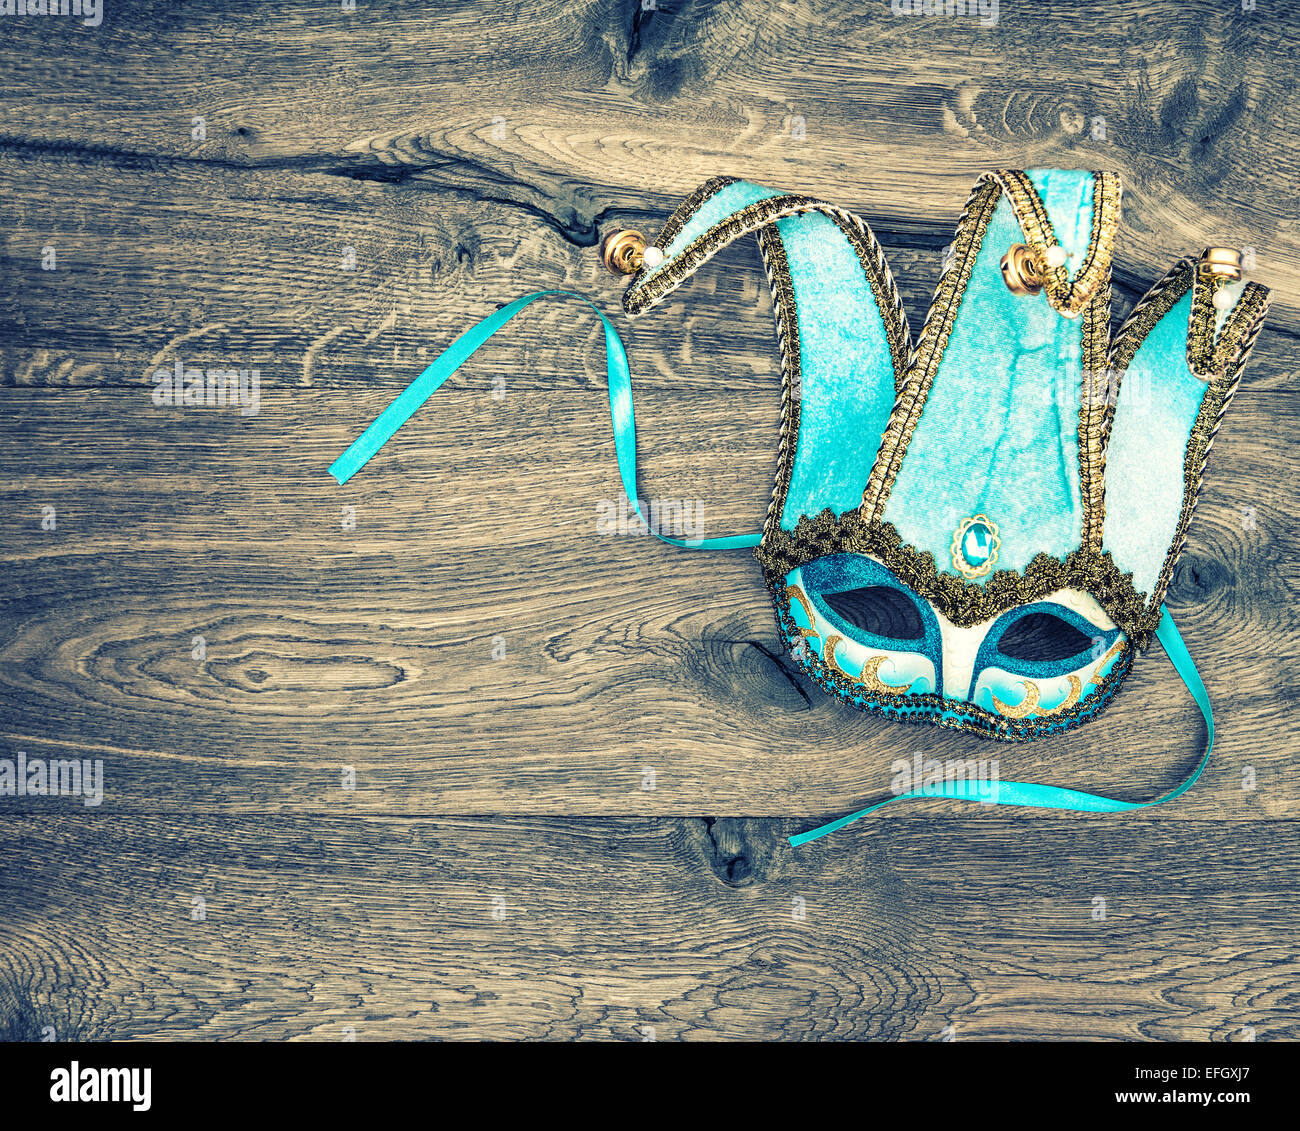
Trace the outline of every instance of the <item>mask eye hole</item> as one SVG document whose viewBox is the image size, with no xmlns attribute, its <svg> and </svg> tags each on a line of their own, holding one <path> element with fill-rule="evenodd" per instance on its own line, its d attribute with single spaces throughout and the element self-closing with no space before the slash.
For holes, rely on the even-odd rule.
<svg viewBox="0 0 1300 1131">
<path fill-rule="evenodd" d="M 1089 650 L 1092 643 L 1090 638 L 1073 625 L 1052 613 L 1034 612 L 1020 618 L 1008 626 L 998 642 L 998 651 L 1009 659 L 1033 662 L 1054 662 L 1068 659 Z"/>
<path fill-rule="evenodd" d="M 899 640 L 922 640 L 925 634 L 924 626 L 919 612 L 910 598 L 904 592 L 885 586 L 873 586 L 821 594 L 821 600 L 848 623 L 865 632 L 881 637 Z"/>
</svg>

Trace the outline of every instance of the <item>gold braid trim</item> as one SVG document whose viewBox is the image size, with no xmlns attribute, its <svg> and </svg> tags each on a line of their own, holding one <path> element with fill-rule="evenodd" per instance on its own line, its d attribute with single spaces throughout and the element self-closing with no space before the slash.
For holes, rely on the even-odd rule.
<svg viewBox="0 0 1300 1131">
<path fill-rule="evenodd" d="M 1046 251 L 1058 243 L 1045 206 L 1027 174 L 1017 170 L 998 170 L 984 176 L 998 183 L 1007 194 L 1029 245 L 1048 274 L 1043 289 L 1050 304 L 1060 313 L 1073 318 L 1082 313 L 1101 287 L 1108 282 L 1114 242 L 1118 229 L 1122 188 L 1118 173 L 1093 171 L 1093 204 L 1090 238 L 1084 261 L 1071 281 L 1066 265 L 1048 269 L 1045 264 Z"/>
<path fill-rule="evenodd" d="M 1240 383 L 1240 378 L 1263 323 L 1270 301 L 1269 289 L 1251 282 L 1246 288 L 1211 349 L 1207 351 L 1205 338 L 1198 335 L 1196 361 L 1191 360 L 1193 346 L 1189 330 L 1189 365 L 1195 374 L 1206 373 L 1208 385 L 1189 438 L 1184 461 L 1184 499 L 1169 550 L 1153 590 L 1151 608 L 1158 611 L 1172 579 L 1174 569 L 1187 543 L 1187 532 L 1198 501 L 1211 449 L 1224 415 Z M 1197 314 L 1198 296 L 1193 294 L 1193 323 Z M 1207 286 L 1203 289 L 1212 294 L 1215 288 Z"/>
<path fill-rule="evenodd" d="M 796 305 L 783 243 L 773 227 L 765 227 L 758 230 L 758 242 L 771 292 L 782 371 L 782 408 L 775 481 L 764 526 L 764 538 L 778 527 L 792 472 L 800 421 L 801 397 L 801 353 Z"/>
<path fill-rule="evenodd" d="M 785 194 L 759 201 L 736 211 L 710 229 L 657 269 L 641 269 L 632 279 L 623 296 L 623 308 L 631 318 L 648 311 L 721 250 L 743 235 L 763 230 L 779 220 L 810 212 L 820 212 L 836 223 L 854 249 L 884 321 L 897 387 L 908 365 L 911 337 L 901 297 L 880 245 L 864 220 L 849 210 L 800 194 Z M 664 251 L 700 206 L 736 178 L 716 178 L 702 186 L 673 215 L 653 245 Z"/>
<path fill-rule="evenodd" d="M 786 575 L 793 569 L 825 555 L 846 552 L 873 556 L 884 563 L 897 578 L 935 606 L 958 627 L 972 627 L 1011 608 L 1036 601 L 1060 589 L 1077 589 L 1092 595 L 1136 646 L 1144 649 L 1159 620 L 1159 605 L 1152 607 L 1134 587 L 1131 573 L 1122 573 L 1109 554 L 1081 545 L 1062 560 L 1045 553 L 1038 554 L 1023 571 L 998 570 L 978 584 L 937 569 L 933 554 L 904 544 L 896 528 L 888 522 L 867 523 L 856 510 L 836 516 L 828 507 L 815 517 L 801 516 L 793 532 L 778 527 L 768 532 L 755 554 L 774 593 L 783 592 Z"/>
<path fill-rule="evenodd" d="M 1081 544 L 1101 551 L 1104 525 L 1104 502 L 1105 432 L 1107 405 L 1110 392 L 1110 377 L 1107 369 L 1111 291 L 1108 280 L 1097 292 L 1084 310 L 1082 353 L 1083 373 L 1078 429 L 1078 462 L 1083 515 Z"/>
<path fill-rule="evenodd" d="M 739 178 L 731 176 L 718 176 L 704 182 L 675 209 L 664 226 L 654 244 L 658 249 L 666 251 L 668 245 L 672 242 L 702 205 L 710 198 L 729 185 L 738 182 Z M 637 278 L 644 272 L 638 272 Z"/>
<path fill-rule="evenodd" d="M 1228 281 L 1219 277 L 1203 275 L 1199 270 L 1193 270 L 1191 279 L 1192 297 L 1188 328 L 1186 352 L 1188 365 L 1194 375 L 1208 383 L 1216 370 L 1215 341 L 1215 322 L 1216 310 L 1213 304 L 1214 295 Z"/>
<path fill-rule="evenodd" d="M 866 522 L 878 517 L 884 507 L 911 438 L 922 412 L 965 290 L 973 270 L 974 262 L 1000 191 L 998 184 L 981 180 L 976 184 L 959 220 L 954 241 L 953 264 L 941 277 L 882 438 L 873 468 L 864 491 L 860 512 Z"/>
<path fill-rule="evenodd" d="M 1223 278 L 1209 275 L 1197 270 L 1192 277 L 1193 299 L 1188 335 L 1187 358 L 1189 367 L 1195 375 L 1209 383 L 1222 378 L 1235 363 L 1242 342 L 1249 334 L 1251 345 L 1258 332 L 1257 322 L 1262 319 L 1269 306 L 1269 289 L 1249 282 L 1216 338 L 1214 296 L 1228 282 Z"/>
</svg>

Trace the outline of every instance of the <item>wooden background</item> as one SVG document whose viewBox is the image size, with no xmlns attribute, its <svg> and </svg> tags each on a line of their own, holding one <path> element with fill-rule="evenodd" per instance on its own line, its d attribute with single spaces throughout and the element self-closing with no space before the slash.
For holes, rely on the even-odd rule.
<svg viewBox="0 0 1300 1131">
<path fill-rule="evenodd" d="M 995 28 L 973 18 L 894 16 L 887 2 L 437 3 L 107 3 L 101 28 L 62 18 L 0 19 L 0 345 L 0 756 L 102 758 L 108 790 L 98 809 L 67 798 L 0 799 L 0 1035 L 12 1038 L 508 1038 L 1295 1039 L 1300 1033 L 1296 444 L 1300 437 L 1300 100 L 1294 63 L 1300 19 L 1276 0 L 1244 13 L 1238 0 L 1002 0 Z M 1080 732 L 1020 748 L 873 720 L 819 693 L 782 654 L 757 565 L 748 554 L 679 552 L 646 538 L 597 535 L 597 506 L 618 496 L 599 328 L 573 304 L 536 305 L 479 354 L 360 476 L 339 489 L 325 466 L 458 331 L 524 291 L 574 287 L 616 312 L 620 287 L 597 263 L 600 236 L 629 222 L 654 232 L 683 195 L 718 172 L 827 197 L 869 217 L 919 326 L 968 187 L 982 169 L 1034 165 L 1115 168 L 1127 184 L 1115 317 L 1178 257 L 1212 242 L 1251 246 L 1276 303 L 1221 438 L 1169 601 L 1204 672 L 1220 721 L 1215 762 L 1191 794 L 1153 812 L 1099 818 L 925 803 L 900 807 L 797 852 L 783 837 L 884 794 L 895 757 L 1000 757 L 1001 774 L 1145 798 L 1178 782 L 1198 757 L 1200 717 L 1157 649 L 1103 718 Z M 709 534 L 756 530 L 770 493 L 779 415 L 779 369 L 757 252 L 733 247 L 645 320 L 618 319 L 633 361 L 645 496 L 703 500 Z M 149 374 L 173 363 L 260 369 L 261 412 L 154 406 Z"/>
</svg>

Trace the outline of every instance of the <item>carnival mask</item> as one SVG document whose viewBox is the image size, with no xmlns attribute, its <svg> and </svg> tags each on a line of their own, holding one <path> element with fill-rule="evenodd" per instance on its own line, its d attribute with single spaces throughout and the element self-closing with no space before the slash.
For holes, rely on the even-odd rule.
<svg viewBox="0 0 1300 1131">
<path fill-rule="evenodd" d="M 1080 726 L 1111 700 L 1152 635 L 1159 639 L 1205 714 L 1208 740 L 1200 766 L 1168 799 L 1192 785 L 1207 761 L 1214 731 L 1203 686 L 1162 603 L 1193 514 L 1211 444 L 1267 311 L 1269 290 L 1242 280 L 1238 254 L 1218 247 L 1179 261 L 1140 301 L 1114 336 L 1110 332 L 1110 263 L 1120 215 L 1120 184 L 1115 174 L 1057 170 L 998 171 L 980 177 L 962 213 L 930 311 L 915 342 L 882 249 L 864 220 L 834 205 L 725 178 L 707 182 L 676 211 L 652 245 L 635 232 L 616 233 L 604 245 L 607 266 L 632 276 L 622 302 L 629 317 L 646 313 L 720 250 L 747 233 L 756 236 L 770 281 L 785 389 L 775 488 L 762 535 L 665 541 L 706 548 L 755 547 L 785 644 L 808 677 L 854 707 L 902 721 L 933 724 L 1011 742 Z M 459 365 L 534 296 L 505 306 L 452 344 L 330 469 L 344 483 Z M 604 322 L 618 460 L 627 498 L 637 507 L 631 391 L 626 355 L 611 322 Z M 1102 811 L 1149 806 L 1028 783 L 1003 782 L 983 801 Z M 948 784 L 902 796 L 976 797 L 967 786 Z M 792 840 L 797 844 L 854 819 L 858 814 Z"/>
</svg>

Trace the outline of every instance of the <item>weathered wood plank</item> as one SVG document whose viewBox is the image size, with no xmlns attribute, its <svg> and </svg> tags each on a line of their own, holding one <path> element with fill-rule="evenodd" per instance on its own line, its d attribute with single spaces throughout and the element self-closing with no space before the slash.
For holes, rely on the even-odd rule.
<svg viewBox="0 0 1300 1131">
<path fill-rule="evenodd" d="M 37 1039 L 48 1024 L 59 1038 L 344 1039 L 424 1038 L 645 1039 L 648 1026 L 656 1039 L 985 1039 L 1294 1040 L 1300 1035 L 1294 1006 L 1297 824 L 1277 821 L 1244 852 L 1241 827 L 1212 822 L 1161 825 L 1122 816 L 1115 823 L 900 820 L 794 853 L 779 840 L 789 824 L 757 821 L 488 821 L 289 816 L 204 820 L 65 812 L 14 818 L 6 833 L 23 847 L 23 867 L 0 867 L 0 1033 Z M 1134 827 L 1168 882 L 1157 884 L 1134 855 Z"/>
<path fill-rule="evenodd" d="M 744 391 L 773 388 L 778 367 L 766 280 L 752 239 L 730 249 L 652 316 L 633 323 L 618 310 L 622 286 L 600 266 L 597 247 L 569 244 L 521 206 L 449 199 L 447 194 L 283 170 L 233 170 L 217 184 L 201 166 L 180 166 L 172 176 L 132 167 L 87 168 L 68 155 L 0 160 L 0 216 L 12 213 L 5 237 L 5 264 L 14 284 L 0 300 L 0 383 L 20 385 L 145 385 L 157 369 L 175 364 L 258 366 L 265 382 L 305 388 L 404 383 L 466 326 L 523 292 L 561 287 L 589 294 L 616 316 L 632 354 L 639 387 L 731 386 Z M 503 362 L 495 347 L 483 355 L 507 388 L 550 386 L 575 376 L 587 383 L 603 377 L 603 359 L 594 354 L 585 366 L 571 339 L 596 341 L 595 319 L 571 301 L 534 307 L 508 332 L 523 348 Z M 891 259 L 917 322 L 926 309 L 955 214 L 946 228 L 932 235 L 893 233 L 911 245 L 895 248 Z M 605 229 L 633 222 L 652 229 L 668 215 L 647 210 L 607 221 Z M 31 209 L 24 192 L 34 180 L 43 184 L 44 210 Z M 55 270 L 42 269 L 45 248 L 54 248 Z M 195 200 L 205 201 L 202 216 L 190 212 Z"/>
<path fill-rule="evenodd" d="M 1178 779 L 1199 740 L 1198 716 L 1158 650 L 1147 657 L 1112 710 L 1084 731 L 1018 748 L 891 724 L 845 709 L 808 684 L 782 655 L 757 566 L 747 553 L 697 553 L 598 532 L 597 502 L 619 497 L 601 390 L 566 387 L 493 398 L 466 385 L 432 405 L 368 471 L 340 491 L 323 468 L 387 394 L 270 390 L 260 414 L 155 408 L 144 389 L 8 389 L 0 399 L 0 432 L 22 440 L 0 449 L 0 550 L 7 561 L 0 648 L 0 731 L 11 748 L 106 757 L 115 803 L 148 809 L 331 806 L 339 801 L 340 766 L 357 766 L 359 787 L 344 803 L 372 811 L 439 812 L 819 814 L 887 789 L 890 762 L 922 748 L 938 757 L 999 758 L 1002 775 L 1146 796 Z M 1286 468 L 1300 422 L 1280 392 L 1244 390 L 1222 431 L 1189 549 L 1170 595 L 1220 711 L 1219 759 L 1207 785 L 1181 801 L 1173 817 L 1293 815 L 1297 803 L 1285 778 L 1298 742 L 1287 691 L 1297 659 L 1295 577 L 1284 565 L 1298 554 Z M 755 529 L 766 506 L 777 407 L 741 404 L 724 392 L 681 391 L 670 400 L 646 398 L 646 495 L 704 499 L 707 533 Z M 682 419 L 703 424 L 700 443 L 676 433 Z M 1259 772 L 1258 792 L 1240 789 L 1245 764 Z M 356 530 L 342 531 L 341 506 L 356 506 Z M 43 507 L 55 507 L 56 530 L 41 530 Z M 205 638 L 205 658 L 191 657 L 194 637 Z M 656 772 L 655 790 L 641 789 L 647 766 Z"/>
<path fill-rule="evenodd" d="M 11 286 L 0 294 L 0 384 L 144 385 L 158 368 L 175 364 L 258 367 L 266 382 L 305 387 L 405 383 L 467 325 L 524 292 L 558 287 L 588 294 L 614 314 L 627 341 L 639 387 L 705 387 L 725 381 L 740 392 L 768 388 L 777 366 L 769 298 L 758 254 L 749 239 L 724 252 L 662 306 L 641 320 L 626 320 L 618 309 L 620 285 L 600 267 L 597 248 L 567 243 L 526 208 L 449 198 L 443 186 L 421 190 L 283 170 L 232 170 L 214 185 L 209 169 L 185 165 L 170 173 L 115 166 L 86 168 L 69 155 L 12 158 L 0 152 L 0 217 L 5 225 L 2 261 Z M 534 308 L 504 336 L 520 343 L 519 352 L 486 351 L 482 362 L 510 388 L 552 385 L 576 369 L 573 330 L 595 341 L 593 319 L 569 302 Z M 886 247 L 914 328 L 922 323 L 968 184 L 950 198 L 948 213 L 924 229 L 866 212 Z M 1130 208 L 1118 251 L 1113 318 L 1118 321 L 1175 257 L 1197 250 L 1215 231 L 1211 226 L 1144 259 L 1130 241 L 1138 211 Z M 656 231 L 669 207 L 617 213 L 603 223 L 602 232 L 631 223 Z M 1300 337 L 1300 321 L 1279 290 L 1268 330 Z M 593 354 L 579 378 L 595 381 L 604 364 Z M 1278 286 L 1262 249 L 1256 277 Z M 27 200 L 31 183 L 41 183 L 41 210 Z M 55 270 L 41 268 L 46 248 L 54 248 Z M 356 267 L 343 268 L 350 248 Z"/>
<path fill-rule="evenodd" d="M 535 1038 L 693 1039 L 1296 1039 L 1297 593 L 1294 488 L 1300 437 L 1300 234 L 1295 11 L 1200 0 L 1003 5 L 999 20 L 893 17 L 888 4 L 588 0 L 576 5 L 311 6 L 142 3 L 108 8 L 98 30 L 55 19 L 0 19 L 0 569 L 0 756 L 103 758 L 105 799 L 5 798 L 0 876 L 0 1038 L 343 1038 Z M 599 333 L 570 306 L 536 307 L 474 360 L 362 475 L 340 490 L 324 466 L 464 326 L 526 290 L 568 286 L 617 311 L 619 286 L 597 266 L 599 236 L 629 222 L 653 232 L 685 193 L 718 172 L 818 194 L 866 215 L 888 249 L 914 325 L 921 321 L 970 181 L 985 168 L 1035 165 L 1117 168 L 1127 183 L 1115 317 L 1176 257 L 1214 242 L 1250 246 L 1277 303 L 1223 432 L 1170 599 L 1219 709 L 1216 758 L 1197 790 L 1150 813 L 1094 819 L 929 803 L 896 807 L 825 843 L 791 851 L 783 836 L 888 791 L 894 758 L 999 758 L 1001 775 L 1146 798 L 1180 780 L 1198 754 L 1200 718 L 1156 649 L 1109 712 L 1083 731 L 1017 748 L 873 720 L 833 703 L 784 662 L 755 564 L 746 554 L 697 554 L 596 531 L 596 505 L 617 496 Z M 704 501 L 707 534 L 753 529 L 768 505 L 780 384 L 762 270 L 748 242 L 728 251 L 646 320 L 619 320 L 634 364 L 645 494 Z M 160 409 L 149 401 L 151 372 L 176 362 L 261 370 L 260 412 Z"/>
<path fill-rule="evenodd" d="M 279 252 L 225 264 L 224 283 L 238 293 L 303 302 L 303 257 L 334 265 L 350 228 L 360 262 L 352 282 L 384 314 L 357 327 L 365 334 L 403 300 L 449 315 L 428 267 L 485 254 L 528 276 L 538 231 L 576 251 L 590 248 L 613 219 L 660 217 L 701 180 L 722 171 L 822 194 L 861 211 L 884 232 L 948 233 L 974 175 L 988 167 L 1051 163 L 1118 167 L 1129 187 L 1122 275 L 1149 281 L 1175 256 L 1217 240 L 1256 248 L 1259 277 L 1278 288 L 1278 318 L 1295 319 L 1300 278 L 1296 218 L 1287 204 L 1300 190 L 1300 171 L 1287 141 L 1300 94 L 1283 67 L 1300 24 L 1296 13 L 1246 14 L 1219 3 L 1170 0 L 1136 10 L 1115 0 L 1082 12 L 1019 7 L 987 30 L 968 20 L 895 18 L 886 6 L 792 4 L 780 9 L 683 4 L 643 14 L 637 5 L 589 4 L 540 15 L 532 5 L 505 6 L 488 36 L 475 5 L 431 15 L 375 4 L 368 13 L 197 10 L 178 21 L 164 6 L 133 14 L 151 33 L 110 21 L 93 36 L 68 36 L 50 21 L 12 21 L 12 94 L 0 111 L 5 175 L 25 187 L 5 194 L 5 225 L 19 231 L 93 233 L 86 258 L 145 254 L 160 220 L 201 249 L 232 224 L 255 217 Z M 513 223 L 487 222 L 466 242 L 446 232 L 441 212 L 456 202 L 509 208 Z M 184 330 L 204 325 L 182 263 L 174 309 Z M 60 164 L 110 183 L 60 194 Z M 125 168 L 146 190 L 109 190 Z M 195 114 L 205 114 L 206 141 L 190 138 Z M 1105 141 L 1090 137 L 1098 115 L 1106 120 Z M 242 74 L 225 78 L 231 57 L 242 60 Z M 436 257 L 419 255 L 426 236 Z M 242 232 L 234 250 L 252 250 Z"/>
<path fill-rule="evenodd" d="M 183 19 L 158 2 L 107 20 L 94 35 L 76 35 L 56 21 L 9 21 L 11 95 L 0 109 L 0 131 L 13 143 L 94 154 L 122 152 L 227 166 L 297 163 L 409 183 L 427 173 L 445 188 L 525 200 L 573 238 L 590 242 L 603 207 L 643 207 L 648 189 L 664 204 L 722 169 L 855 202 L 907 201 L 912 219 L 944 221 L 973 173 L 990 166 L 1054 163 L 1110 164 L 1124 171 L 1145 229 L 1138 248 L 1146 259 L 1171 232 L 1196 247 L 1209 231 L 1261 248 L 1293 303 L 1298 273 L 1295 220 L 1286 207 L 1300 179 L 1287 137 L 1298 99 L 1295 79 L 1283 72 L 1299 26 L 1294 11 L 1248 12 L 1212 1 L 1156 0 L 1139 8 L 1114 0 L 1079 10 L 1037 5 L 1002 12 L 996 28 L 968 19 L 894 17 L 888 5 L 804 2 L 773 8 L 758 4 L 664 3 L 660 12 L 616 2 L 561 6 L 541 13 L 532 3 L 499 4 L 486 27 L 478 4 L 441 5 L 436 13 L 375 2 L 361 11 L 187 7 Z M 583 185 L 617 188 L 614 198 L 589 196 Z M 192 138 L 194 115 L 205 118 L 205 139 Z M 1269 178 L 1242 177 L 1239 170 L 1262 166 Z M 1096 118 L 1105 118 L 1105 140 L 1093 138 Z"/>
</svg>

